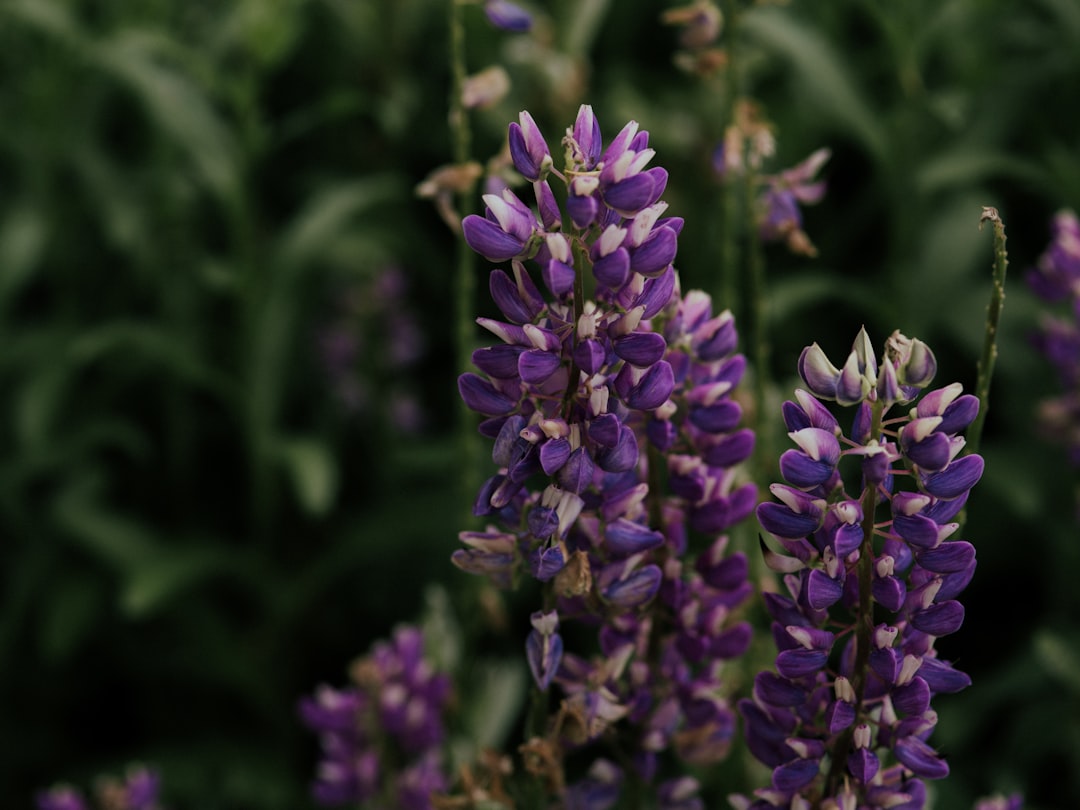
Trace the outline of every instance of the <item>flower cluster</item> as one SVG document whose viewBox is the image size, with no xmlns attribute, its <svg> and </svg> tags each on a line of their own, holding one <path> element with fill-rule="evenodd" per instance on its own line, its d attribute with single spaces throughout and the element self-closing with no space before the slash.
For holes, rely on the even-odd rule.
<svg viewBox="0 0 1080 810">
<path fill-rule="evenodd" d="M 478 319 L 501 342 L 473 353 L 479 373 L 462 374 L 459 390 L 468 406 L 486 417 L 480 431 L 495 442 L 492 455 L 498 470 L 481 488 L 473 513 L 493 521 L 486 531 L 463 532 L 453 563 L 508 588 L 526 576 L 545 583 L 545 609 L 534 614 L 526 652 L 538 690 L 557 684 L 565 696 L 547 738 L 530 742 L 537 766 L 556 792 L 563 790 L 558 751 L 585 745 L 617 727 L 630 743 L 638 778 L 650 783 L 658 772 L 658 755 L 672 749 L 683 760 L 703 764 L 725 757 L 735 724 L 720 679 L 723 662 L 741 654 L 749 644 L 749 625 L 736 619 L 736 609 L 750 595 L 745 555 L 728 553 L 726 530 L 751 514 L 757 489 L 739 482 L 736 468 L 753 451 L 753 432 L 740 428 L 742 409 L 732 396 L 745 368 L 731 312 L 714 314 L 709 296 L 695 290 L 682 295 L 673 263 L 682 220 L 665 217 L 666 170 L 653 166 L 648 134 L 629 122 L 605 149 L 593 110 L 584 105 L 564 138 L 565 167 L 559 172 L 543 136 L 527 112 L 509 127 L 509 144 L 515 167 L 533 185 L 536 213 L 510 190 L 484 196 L 486 215 L 465 217 L 462 230 L 470 246 L 493 262 L 511 262 L 490 274 L 490 291 L 505 320 Z M 584 781 L 566 788 L 562 801 L 597 809 L 617 797 L 623 773 L 601 758 Z M 564 651 L 559 624 L 570 620 L 597 627 L 599 659 Z M 665 806 L 693 806 L 697 782 L 659 783 L 657 796 L 673 796 Z M 565 217 L 548 182 L 555 176 L 567 186 Z M 707 548 L 691 560 L 687 555 L 694 535 L 704 535 Z M 535 284 L 529 265 L 542 280 L 546 294 Z"/>
<path fill-rule="evenodd" d="M 1080 467 L 1080 220 L 1074 212 L 1066 210 L 1058 213 L 1053 219 L 1051 243 L 1027 274 L 1028 284 L 1039 297 L 1051 304 L 1067 302 L 1071 311 L 1067 317 L 1044 315 L 1035 345 L 1050 361 L 1056 370 L 1063 392 L 1060 396 L 1044 401 L 1041 406 L 1042 425 L 1052 439 L 1066 443 L 1073 464 Z"/>
<path fill-rule="evenodd" d="M 381 419 L 394 428 L 411 433 L 423 426 L 425 415 L 414 391 L 402 384 L 403 370 L 415 366 L 424 353 L 424 337 L 417 318 L 409 306 L 407 276 L 401 268 L 390 265 L 378 269 L 369 277 L 346 284 L 335 294 L 332 318 L 318 331 L 317 342 L 320 364 L 339 402 L 348 412 Z"/>
<path fill-rule="evenodd" d="M 95 790 L 96 801 L 92 806 L 80 790 L 69 785 L 58 785 L 41 792 L 36 797 L 37 810 L 88 810 L 92 807 L 97 807 L 101 810 L 160 810 L 159 798 L 160 780 L 156 772 L 144 766 L 132 766 L 123 780 L 112 777 L 104 777 L 98 780 Z"/>
<path fill-rule="evenodd" d="M 760 172 L 766 160 L 774 155 L 776 144 L 771 125 L 764 120 L 758 106 L 748 101 L 744 101 L 736 106 L 734 122 L 727 129 L 723 142 L 713 151 L 713 167 L 719 177 L 726 180 L 735 177 L 751 176 L 756 184 L 756 209 L 754 214 L 760 240 L 767 243 L 782 241 L 793 254 L 815 256 L 817 250 L 803 229 L 801 206 L 815 204 L 824 197 L 826 183 L 815 179 L 831 154 L 828 149 L 819 149 L 797 165 L 775 174 L 767 174 Z"/>
<path fill-rule="evenodd" d="M 963 453 L 964 439 L 958 435 L 977 416 L 979 401 L 954 384 L 920 395 L 937 371 L 935 358 L 925 343 L 893 333 L 880 366 L 864 329 L 839 369 L 816 344 L 803 350 L 798 369 L 805 386 L 783 405 L 784 421 L 797 448 L 786 451 L 778 461 L 785 482 L 770 486 L 776 499 L 757 508 L 759 522 L 783 553 L 764 547 L 767 564 L 784 574 L 786 592 L 764 595 L 777 648 L 776 670 L 757 674 L 752 697 L 738 703 L 750 751 L 773 770 L 772 784 L 738 806 L 745 808 L 922 808 L 926 780 L 947 775 L 949 767 L 927 741 L 938 719 L 930 704 L 934 694 L 961 691 L 971 680 L 938 656 L 934 641 L 961 628 L 965 612 L 957 597 L 973 577 L 976 549 L 958 538 L 956 518 L 983 469 L 981 456 Z M 847 434 L 823 400 L 856 408 Z M 857 495 L 839 471 L 844 456 L 857 463 Z M 889 409 L 919 399 L 908 412 L 892 416 Z"/>
<path fill-rule="evenodd" d="M 436 672 L 424 655 L 422 634 L 416 627 L 404 626 L 396 630 L 391 641 L 377 643 L 370 654 L 354 663 L 350 671 L 352 684 L 340 690 L 321 684 L 312 696 L 301 699 L 299 709 L 302 720 L 312 730 L 319 734 L 323 755 L 311 793 L 320 804 L 335 805 L 381 800 L 390 806 L 411 810 L 428 810 L 432 793 L 447 788 L 441 749 L 445 734 L 443 718 L 449 697 L 451 683 L 445 674 Z"/>
</svg>

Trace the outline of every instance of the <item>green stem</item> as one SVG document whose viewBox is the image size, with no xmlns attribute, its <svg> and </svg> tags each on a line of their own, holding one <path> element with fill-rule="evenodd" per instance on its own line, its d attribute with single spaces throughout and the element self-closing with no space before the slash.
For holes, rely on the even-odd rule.
<svg viewBox="0 0 1080 810">
<path fill-rule="evenodd" d="M 767 317 L 767 286 L 765 260 L 761 242 L 757 237 L 754 214 L 757 189 L 757 174 L 748 168 L 745 175 L 744 196 L 747 274 L 750 298 L 749 305 L 751 312 L 751 350 L 754 368 L 754 389 L 756 406 L 753 427 L 757 437 L 753 468 L 759 480 L 767 480 L 771 471 L 766 468 L 773 456 L 773 431 L 765 423 L 764 414 L 772 412 L 768 405 L 768 389 L 770 354 Z"/>
<path fill-rule="evenodd" d="M 463 167 L 470 159 L 472 137 L 467 113 L 462 100 L 462 91 L 467 73 L 465 57 L 465 29 L 463 17 L 464 4 L 458 0 L 449 0 L 449 21 L 451 81 L 451 93 L 449 101 L 449 123 L 454 163 Z M 475 280 L 473 253 L 459 230 L 457 234 L 454 297 L 456 366 L 460 371 L 469 367 L 475 327 L 474 316 Z M 481 455 L 478 436 L 474 424 L 474 417 L 462 399 L 458 398 L 458 418 L 462 476 L 463 503 L 470 504 L 478 486 L 478 466 Z M 465 212 L 472 209 L 473 192 L 463 191 L 457 195 L 456 211 Z"/>
<path fill-rule="evenodd" d="M 1004 223 L 995 207 L 984 207 L 980 221 L 980 230 L 984 222 L 991 221 L 994 231 L 994 259 L 991 298 L 987 308 L 987 316 L 982 356 L 977 365 L 976 395 L 980 402 L 979 412 L 966 434 L 968 452 L 973 453 L 978 451 L 986 415 L 989 405 L 989 390 L 998 352 L 996 341 L 999 322 L 1005 296 L 1004 289 L 1008 263 Z"/>
<path fill-rule="evenodd" d="M 724 307 L 731 309 L 738 321 L 742 313 L 738 295 L 739 238 L 738 217 L 740 205 L 738 189 L 732 178 L 724 175 L 722 193 L 720 197 L 720 276 L 718 299 Z M 724 0 L 723 11 L 726 26 L 727 62 L 725 69 L 724 107 L 721 137 L 726 140 L 727 127 L 734 125 L 736 105 L 740 92 L 736 41 L 738 14 L 738 0 Z"/>
<path fill-rule="evenodd" d="M 878 491 L 875 485 L 867 484 L 862 494 L 861 503 L 864 515 L 862 523 L 863 536 L 857 568 L 859 599 L 858 611 L 855 620 L 855 657 L 852 672 L 852 685 L 856 698 L 856 721 L 841 736 L 837 741 L 827 782 L 827 795 L 835 795 L 843 781 L 847 758 L 853 743 L 853 734 L 859 717 L 863 715 L 863 704 L 867 683 L 870 653 L 873 641 L 874 623 L 872 590 L 875 552 L 873 542 Z M 872 406 L 872 418 L 871 435 L 873 441 L 881 437 L 884 408 L 880 401 L 873 401 Z"/>
</svg>

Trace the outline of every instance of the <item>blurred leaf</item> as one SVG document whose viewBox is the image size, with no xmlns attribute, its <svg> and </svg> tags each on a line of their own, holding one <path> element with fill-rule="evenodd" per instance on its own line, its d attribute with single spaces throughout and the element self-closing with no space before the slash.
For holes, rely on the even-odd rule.
<svg viewBox="0 0 1080 810">
<path fill-rule="evenodd" d="M 880 121 L 880 116 L 869 104 L 850 77 L 858 74 L 845 64 L 835 49 L 815 28 L 801 23 L 785 10 L 755 7 L 745 13 L 740 23 L 741 30 L 780 58 L 790 63 L 797 92 L 808 99 L 824 118 L 829 118 L 846 129 L 861 142 L 868 152 L 881 162 L 887 158 L 888 140 Z"/>
<path fill-rule="evenodd" d="M 239 193 L 240 168 L 238 150 L 228 129 L 218 115 L 206 94 L 174 65 L 164 64 L 164 40 L 150 32 L 129 30 L 117 34 L 97 45 L 92 52 L 94 61 L 133 91 L 156 123 L 182 151 L 186 152 L 208 186 L 223 200 L 234 200 Z"/>
<path fill-rule="evenodd" d="M 182 589 L 206 577 L 223 571 L 227 562 L 226 551 L 218 549 L 196 546 L 189 542 L 166 540 L 135 519 L 113 512 L 98 502 L 100 485 L 94 480 L 85 480 L 57 498 L 54 504 L 54 511 L 58 524 L 85 548 L 121 574 L 123 583 L 119 599 L 121 607 L 128 616 L 135 618 L 145 617 L 165 604 Z"/>
<path fill-rule="evenodd" d="M 338 488 L 338 472 L 334 457 L 325 443 L 313 438 L 296 438 L 285 441 L 281 447 L 281 457 L 292 480 L 300 505 L 310 515 L 319 517 L 326 514 L 334 504 Z"/>
<path fill-rule="evenodd" d="M 27 204 L 14 207 L 0 226 L 0 307 L 6 306 L 9 298 L 19 290 L 33 272 L 41 257 L 49 230 L 39 211 Z"/>
<path fill-rule="evenodd" d="M 464 748 L 474 751 L 485 748 L 499 749 L 504 745 L 510 730 L 519 720 L 528 689 L 528 680 L 523 655 L 520 661 L 484 661 L 476 663 L 469 674 L 467 687 L 471 698 L 467 703 L 467 713 L 463 720 L 464 736 L 468 743 Z"/>
<path fill-rule="evenodd" d="M 1067 687 L 1076 696 L 1080 696 L 1080 655 L 1077 651 L 1077 638 L 1071 641 L 1052 631 L 1046 630 L 1037 634 L 1034 640 L 1034 645 L 1036 656 L 1050 674 Z"/>
<path fill-rule="evenodd" d="M 926 160 L 917 172 L 916 181 L 920 194 L 930 195 L 954 187 L 970 186 L 994 179 L 1006 178 L 1037 184 L 1044 182 L 1044 172 L 1032 162 L 986 146 L 974 144 L 958 144 Z"/>
<path fill-rule="evenodd" d="M 44 656 L 54 662 L 68 657 L 82 644 L 93 631 L 101 615 L 104 604 L 104 595 L 100 582 L 79 572 L 61 572 L 59 576 L 53 576 L 48 601 L 44 603 L 39 637 Z"/>
</svg>

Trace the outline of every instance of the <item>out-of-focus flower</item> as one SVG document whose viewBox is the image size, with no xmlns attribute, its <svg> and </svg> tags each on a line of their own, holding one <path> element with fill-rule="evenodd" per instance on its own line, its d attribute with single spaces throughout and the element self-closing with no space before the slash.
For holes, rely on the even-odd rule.
<svg viewBox="0 0 1080 810">
<path fill-rule="evenodd" d="M 470 109 L 491 107 L 503 99 L 509 91 L 511 84 L 509 75 L 501 65 L 494 65 L 466 78 L 462 88 L 462 103 L 465 108 Z"/>
<path fill-rule="evenodd" d="M 1045 313 L 1041 320 L 1039 332 L 1033 338 L 1034 345 L 1049 360 L 1055 371 L 1062 389 L 1062 395 L 1042 401 L 1039 408 L 1040 426 L 1047 437 L 1066 446 L 1073 464 L 1080 467 L 1080 221 L 1074 212 L 1065 209 L 1053 218 L 1051 242 L 1033 267 L 1027 271 L 1026 278 L 1031 289 L 1048 304 L 1068 304 L 1067 315 Z"/>
<path fill-rule="evenodd" d="M 92 806 L 80 791 L 70 785 L 59 785 L 38 793 L 35 800 L 38 810 L 89 810 L 93 807 L 97 810 L 159 810 L 160 777 L 156 771 L 142 765 L 132 765 L 123 779 L 105 775 L 98 779 L 95 786 L 95 801 Z"/>
<path fill-rule="evenodd" d="M 490 23 L 497 28 L 512 32 L 521 33 L 529 31 L 533 24 L 533 18 L 531 13 L 521 6 L 508 0 L 484 0 L 484 11 Z"/>
<path fill-rule="evenodd" d="M 354 663 L 350 671 L 352 684 L 340 690 L 324 685 L 298 703 L 302 722 L 319 735 L 323 755 L 311 793 L 319 804 L 335 805 L 365 802 L 378 796 L 404 810 L 429 810 L 431 794 L 447 789 L 441 746 L 445 737 L 444 718 L 451 686 L 446 675 L 435 671 L 423 652 L 423 636 L 416 627 L 402 626 L 395 631 L 392 641 L 377 643 L 370 654 Z M 392 764 L 384 758 L 391 750 L 397 753 Z"/>
</svg>

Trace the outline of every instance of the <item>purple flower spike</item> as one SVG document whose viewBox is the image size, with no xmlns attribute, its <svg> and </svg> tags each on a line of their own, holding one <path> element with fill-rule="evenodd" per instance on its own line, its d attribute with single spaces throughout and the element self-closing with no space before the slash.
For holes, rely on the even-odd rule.
<svg viewBox="0 0 1080 810">
<path fill-rule="evenodd" d="M 81 793 L 74 788 L 61 785 L 38 793 L 34 799 L 38 810 L 89 810 L 86 800 Z"/>
<path fill-rule="evenodd" d="M 590 105 L 581 105 L 578 112 L 573 129 L 573 141 L 577 148 L 575 152 L 575 160 L 580 161 L 579 170 L 588 171 L 594 168 L 600 156 L 602 149 L 602 139 L 600 127 Z"/>
</svg>

